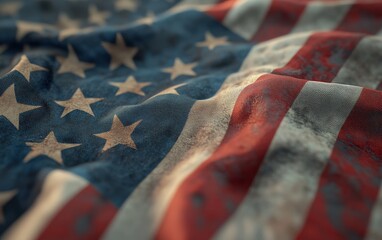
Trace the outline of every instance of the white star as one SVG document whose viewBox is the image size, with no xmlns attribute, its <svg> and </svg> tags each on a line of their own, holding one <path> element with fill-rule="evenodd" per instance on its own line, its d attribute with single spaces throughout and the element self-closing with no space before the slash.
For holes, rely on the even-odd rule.
<svg viewBox="0 0 382 240">
<path fill-rule="evenodd" d="M 52 26 L 46 24 L 29 22 L 19 21 L 18 20 L 16 24 L 17 30 L 16 35 L 16 39 L 19 41 L 24 37 L 30 33 L 34 32 L 42 34 L 43 33 L 47 30 L 53 30 Z"/>
<path fill-rule="evenodd" d="M 131 11 L 135 11 L 137 8 L 137 1 L 135 0 L 116 0 L 114 5 L 116 9 L 121 11 L 124 10 Z"/>
<path fill-rule="evenodd" d="M 101 98 L 86 98 L 80 89 L 78 88 L 75 92 L 70 99 L 63 101 L 54 101 L 59 105 L 64 107 L 64 110 L 61 116 L 62 117 L 63 117 L 73 111 L 77 110 L 85 112 L 93 116 L 94 116 L 94 114 L 90 106 L 92 104 L 99 101 L 104 100 Z"/>
<path fill-rule="evenodd" d="M 186 85 L 186 83 L 180 83 L 182 84 L 178 84 L 165 89 L 162 91 L 154 95 L 148 99 L 147 100 L 153 99 L 153 98 L 158 96 L 170 94 L 173 95 L 179 95 L 179 94 L 177 90 L 179 88 L 182 86 Z"/>
<path fill-rule="evenodd" d="M 96 6 L 92 5 L 90 6 L 89 7 L 89 22 L 92 23 L 96 24 L 101 25 L 105 24 L 106 18 L 109 17 L 110 13 L 106 11 L 102 11 L 98 10 Z"/>
<path fill-rule="evenodd" d="M 163 72 L 170 73 L 171 75 L 171 80 L 173 80 L 177 78 L 178 76 L 185 75 L 192 76 L 196 76 L 196 74 L 193 70 L 193 68 L 198 64 L 196 63 L 192 63 L 186 64 L 182 62 L 179 58 L 176 58 L 174 62 L 174 63 L 173 67 L 166 68 L 162 70 Z"/>
<path fill-rule="evenodd" d="M 135 129 L 141 122 L 143 120 L 140 120 L 130 125 L 126 126 L 124 126 L 122 122 L 120 120 L 116 114 L 113 119 L 113 122 L 110 130 L 106 132 L 98 134 L 95 134 L 95 136 L 102 138 L 106 140 L 106 142 L 102 150 L 103 152 L 120 144 L 125 145 L 133 149 L 137 149 L 136 145 L 131 136 Z"/>
<path fill-rule="evenodd" d="M 41 106 L 35 106 L 18 103 L 16 97 L 14 86 L 15 85 L 12 85 L 6 89 L 0 97 L 0 116 L 3 116 L 9 120 L 16 128 L 17 129 L 19 129 L 19 115 L 25 112 L 33 110 L 40 107 Z"/>
<path fill-rule="evenodd" d="M 137 54 L 138 50 L 138 48 L 131 47 L 127 47 L 124 40 L 122 35 L 119 33 L 117 33 L 116 38 L 116 43 L 114 44 L 107 42 L 103 42 L 102 45 L 110 55 L 111 59 L 110 65 L 110 69 L 113 70 L 117 68 L 122 65 L 123 65 L 132 69 L 136 69 L 136 66 L 133 59 L 136 54 Z"/>
<path fill-rule="evenodd" d="M 4 15 L 9 16 L 17 14 L 18 12 L 22 6 L 22 4 L 18 2 L 10 2 L 8 3 L 1 3 L 0 6 L 0 15 Z"/>
<path fill-rule="evenodd" d="M 209 50 L 213 50 L 214 48 L 218 46 L 230 44 L 229 43 L 227 40 L 227 37 L 222 37 L 218 38 L 213 36 L 211 33 L 207 32 L 205 36 L 205 41 L 197 43 L 197 46 L 200 47 L 208 47 Z"/>
<path fill-rule="evenodd" d="M 80 25 L 80 21 L 79 20 L 75 20 L 69 17 L 68 16 L 67 14 L 63 13 L 62 12 L 59 16 L 57 26 L 61 29 L 78 29 Z"/>
<path fill-rule="evenodd" d="M 38 65 L 34 64 L 31 63 L 26 55 L 22 55 L 18 63 L 13 68 L 11 71 L 16 71 L 23 75 L 25 79 L 29 82 L 30 80 L 30 76 L 31 72 L 38 71 L 47 71 L 49 70 L 45 68 Z"/>
<path fill-rule="evenodd" d="M 62 143 L 58 142 L 53 131 L 51 131 L 45 138 L 42 142 L 27 142 L 26 145 L 30 147 L 31 147 L 31 151 L 28 153 L 24 159 L 24 162 L 27 162 L 36 157 L 41 155 L 45 155 L 54 160 L 59 164 L 63 164 L 62 154 L 61 153 L 63 150 L 75 147 L 80 145 L 82 144 L 74 144 Z"/>
<path fill-rule="evenodd" d="M 58 70 L 59 75 L 60 74 L 65 73 L 71 73 L 80 77 L 83 78 L 85 77 L 85 70 L 89 69 L 94 67 L 94 64 L 83 62 L 79 60 L 77 55 L 71 45 L 69 45 L 68 48 L 68 54 L 66 58 L 58 55 L 57 59 L 60 63 L 61 64 Z"/>
<path fill-rule="evenodd" d="M 117 91 L 116 95 L 120 95 L 129 92 L 133 93 L 143 96 L 146 94 L 141 89 L 151 84 L 148 82 L 137 82 L 135 78 L 133 76 L 129 76 L 125 82 L 111 82 L 110 84 L 116 87 L 118 87 L 118 91 Z"/>
</svg>

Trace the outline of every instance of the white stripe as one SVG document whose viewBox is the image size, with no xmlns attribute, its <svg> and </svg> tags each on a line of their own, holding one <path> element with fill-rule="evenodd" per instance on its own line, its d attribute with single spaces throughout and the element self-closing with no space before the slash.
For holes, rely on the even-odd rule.
<svg viewBox="0 0 382 240">
<path fill-rule="evenodd" d="M 331 2 L 313 2 L 309 3 L 303 13 L 295 27 L 293 28 L 292 33 L 307 31 L 318 31 L 335 29 L 342 20 L 344 18 L 354 2 L 353 0 L 349 1 L 345 1 L 329 3 Z"/>
<path fill-rule="evenodd" d="M 254 34 L 255 34 L 267 12 L 271 4 L 272 0 L 239 0 L 228 13 L 223 22 L 224 25 L 237 34 L 241 36 L 247 40 L 251 39 Z"/>
<path fill-rule="evenodd" d="M 18 220 L 10 228 L 3 237 L 4 240 L 12 240 L 16 239 L 19 240 L 36 239 L 54 216 L 70 199 L 87 186 L 87 182 L 82 178 L 65 171 L 59 170 L 51 171 L 46 177 L 43 184 L 41 192 L 32 207 Z"/>
<path fill-rule="evenodd" d="M 235 213 L 218 233 L 215 239 L 293 239 L 305 220 L 306 214 L 315 195 L 317 189 L 319 178 L 329 158 L 338 134 L 345 120 L 359 97 L 362 88 L 352 86 L 314 82 L 307 82 L 296 99 L 284 118 L 276 133 L 262 165 L 254 180 L 248 194 Z"/>
<path fill-rule="evenodd" d="M 146 179 L 141 183 L 126 201 L 111 224 L 103 239 L 117 239 L 120 235 L 127 239 L 150 239 L 154 234 L 173 196 L 183 180 L 211 156 L 222 140 L 227 129 L 235 102 L 241 91 L 248 85 L 256 81 L 261 74 L 269 72 L 274 69 L 285 65 L 303 45 L 309 36 L 308 34 L 301 34 L 285 38 L 281 38 L 258 45 L 252 49 L 242 65 L 240 72 L 229 76 L 217 94 L 212 98 L 196 102 L 190 111 L 186 124 L 176 143 L 168 154 Z"/>
<path fill-rule="evenodd" d="M 375 89 L 381 81 L 382 71 L 381 63 L 382 57 L 382 37 L 365 37 L 356 47 L 351 55 L 342 67 L 333 82 L 346 84 L 353 85 Z"/>
<path fill-rule="evenodd" d="M 378 240 L 382 239 L 382 186 L 379 191 L 379 195 L 374 205 L 371 216 L 370 221 L 365 239 L 366 240 Z"/>
<path fill-rule="evenodd" d="M 301 48 L 305 43 L 308 38 L 314 33 L 312 32 L 307 32 L 305 33 L 301 33 L 289 35 L 278 39 L 274 39 L 266 42 L 267 43 L 262 43 L 255 46 L 248 55 L 243 63 L 240 71 L 248 71 L 250 70 L 262 73 L 271 73 L 274 69 L 282 67 L 288 63 L 291 59 Z"/>
<path fill-rule="evenodd" d="M 184 11 L 191 10 L 204 11 L 211 7 L 219 1 L 217 0 L 184 0 L 178 3 L 167 11 L 166 12 L 165 14 L 172 14 Z"/>
</svg>

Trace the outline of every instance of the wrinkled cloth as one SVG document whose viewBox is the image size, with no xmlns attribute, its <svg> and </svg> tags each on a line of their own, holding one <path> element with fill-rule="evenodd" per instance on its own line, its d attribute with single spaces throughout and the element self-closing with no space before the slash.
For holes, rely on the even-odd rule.
<svg viewBox="0 0 382 240">
<path fill-rule="evenodd" d="M 330 1 L 286 0 L 130 0 L 97 1 L 93 0 L 20 1 L 0 0 L 0 236 L 4 239 L 317 239 L 382 239 L 382 84 L 382 39 L 379 34 L 382 30 L 382 0 L 337 0 Z"/>
</svg>

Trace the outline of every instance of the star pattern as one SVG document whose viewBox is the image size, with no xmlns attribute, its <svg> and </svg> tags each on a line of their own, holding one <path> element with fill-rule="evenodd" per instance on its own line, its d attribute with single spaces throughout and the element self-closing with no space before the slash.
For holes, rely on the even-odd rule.
<svg viewBox="0 0 382 240">
<path fill-rule="evenodd" d="M 23 162 L 27 162 L 38 156 L 43 155 L 45 155 L 62 165 L 63 164 L 62 153 L 63 150 L 79 146 L 80 144 L 59 143 L 57 140 L 53 131 L 51 131 L 45 138 L 42 142 L 26 142 L 26 145 L 30 147 L 30 151 L 25 157 Z"/>
<path fill-rule="evenodd" d="M 98 26 L 107 23 L 119 23 L 110 12 L 124 16 L 127 14 L 113 10 L 107 11 L 100 6 L 92 5 L 86 5 L 88 15 L 82 20 L 72 18 L 67 12 L 60 12 L 52 25 L 20 21 L 16 21 L 16 40 L 20 41 L 15 50 L 20 51 L 19 45 L 24 47 L 24 51 L 32 49 L 36 56 L 46 42 L 50 52 L 43 57 L 47 60 L 52 56 L 56 57 L 57 63 L 56 74 L 71 74 L 47 81 L 34 82 L 35 74 L 31 81 L 31 73 L 38 71 L 49 71 L 50 69 L 31 63 L 28 56 L 22 55 L 19 61 L 11 70 L 20 73 L 30 84 L 20 82 L 26 86 L 35 87 L 30 91 L 41 97 L 48 108 L 52 107 L 60 111 L 60 117 L 47 111 L 40 119 L 32 119 L 28 126 L 32 131 L 19 131 L 20 136 L 28 138 L 27 134 L 32 132 L 39 139 L 25 140 L 24 148 L 29 152 L 20 151 L 18 159 L 23 159 L 24 164 L 28 167 L 35 163 L 36 157 L 45 156 L 61 165 L 65 165 L 65 150 L 78 147 L 76 153 L 82 155 L 75 161 L 83 161 L 83 154 L 90 153 L 79 146 L 83 143 L 94 145 L 93 139 L 103 144 L 92 157 L 98 158 L 100 154 L 118 146 L 125 150 L 129 150 L 138 155 L 151 148 L 138 140 L 141 127 L 142 119 L 134 122 L 122 122 L 118 115 L 114 115 L 111 123 L 107 122 L 107 126 L 103 126 L 105 117 L 112 111 L 118 112 L 121 103 L 119 98 L 115 105 L 113 99 L 102 104 L 95 104 L 104 98 L 84 97 L 98 92 L 102 92 L 105 85 L 109 84 L 114 87 L 115 96 L 126 94 L 126 98 L 136 95 L 143 100 L 148 99 L 139 97 L 149 95 L 150 99 L 163 95 L 179 95 L 178 91 L 186 82 L 167 87 L 168 79 L 174 80 L 181 76 L 196 76 L 196 62 L 183 62 L 183 53 L 177 51 L 178 57 L 168 61 L 173 61 L 173 65 L 167 64 L 162 66 L 162 71 L 169 74 L 161 90 L 149 91 L 155 87 L 148 87 L 153 83 L 144 80 L 144 76 L 153 76 L 149 74 L 136 75 L 140 81 L 130 74 L 123 82 L 99 82 L 104 77 L 115 76 L 126 70 L 136 70 L 140 65 L 138 61 L 139 45 L 129 45 L 137 42 L 137 38 L 129 38 L 127 32 L 116 32 L 115 39 L 105 40 L 100 44 L 99 40 L 107 37 L 118 28 L 113 26 L 102 28 Z M 21 101 L 22 96 L 16 94 L 15 85 L 11 85 L 0 96 L 0 121 L 8 121 L 18 130 L 20 126 L 20 114 L 42 107 L 18 103 L 17 95 Z M 110 57 L 109 70 L 123 70 L 109 73 L 104 68 L 88 70 L 96 66 L 94 62 L 80 61 L 90 56 L 104 57 L 93 51 L 99 51 L 103 47 Z M 205 41 L 196 43 L 191 47 L 206 47 L 211 50 L 218 46 L 228 43 L 226 37 L 215 37 L 209 32 L 205 32 Z M 114 4 L 117 11 L 134 11 L 138 8 L 139 0 L 115 0 Z M 0 225 L 4 218 L 2 211 L 2 206 L 17 194 L 17 190 L 0 193 Z M 153 11 L 147 11 L 146 17 L 134 20 L 133 24 L 153 25 L 156 17 Z M 64 44 L 64 39 L 75 36 L 68 40 L 67 55 L 59 56 L 50 53 Z M 91 124 L 86 135 L 79 138 L 71 134 L 81 128 L 84 124 Z M 58 134 L 59 141 L 55 134 L 62 125 L 66 130 L 68 126 L 73 127 L 65 133 L 70 140 L 64 140 Z M 15 45 L 0 45 L 0 54 L 9 47 L 9 54 Z M 90 77 L 73 83 L 66 84 L 65 79 L 74 78 L 85 78 Z M 96 41 L 81 42 L 94 36 L 98 35 Z M 89 117 L 85 119 L 75 117 L 77 113 Z M 17 8 L 12 8 L 7 12 L 19 11 L 21 5 Z M 38 163 L 34 169 L 39 170 L 43 163 Z M 40 37 L 45 39 L 40 44 L 36 44 Z M 162 130 L 162 126 L 154 125 L 153 128 Z M 162 137 L 162 132 L 158 130 L 157 138 Z M 156 60 L 152 63 L 163 62 L 167 59 Z M 69 90 L 70 95 L 59 96 Z M 53 32 L 54 34 L 47 39 L 44 37 Z M 174 110 L 167 106 L 171 115 Z M 157 23 L 151 30 L 161 26 Z M 95 130 L 102 126 L 107 129 Z M 37 41 L 26 41 L 31 40 L 36 36 Z M 157 51 L 159 47 L 148 50 Z M 168 136 L 167 130 L 164 134 L 164 138 Z M 86 48 L 79 48 L 82 43 Z M 172 3 L 176 0 L 165 0 Z M 157 82 L 153 81 L 154 85 L 161 84 Z M 52 92 L 47 90 L 52 86 Z M 7 8 L 0 8 L 0 12 Z M 97 116 L 100 112 L 104 116 Z M 89 36 L 81 36 L 90 33 Z M 22 124 L 21 128 L 27 127 Z M 87 25 L 91 27 L 82 28 Z M 28 121 L 23 119 L 22 123 Z M 153 58 L 158 57 L 153 54 Z M 97 79 L 93 78 L 97 74 Z M 110 5 L 101 5 L 107 7 Z M 51 130 L 44 131 L 47 128 Z"/>
<path fill-rule="evenodd" d="M 113 70 L 123 65 L 132 69 L 136 69 L 136 66 L 133 59 L 136 54 L 137 54 L 138 50 L 138 48 L 132 47 L 127 47 L 124 40 L 122 35 L 119 33 L 117 33 L 116 38 L 116 42 L 117 43 L 113 44 L 107 42 L 103 42 L 102 44 L 103 46 L 110 55 L 111 59 L 110 65 L 110 69 Z"/>
<path fill-rule="evenodd" d="M 137 147 L 131 136 L 135 129 L 141 122 L 143 120 L 140 120 L 130 125 L 126 126 L 124 126 L 122 122 L 120 120 L 116 114 L 113 119 L 112 125 L 110 130 L 106 132 L 98 134 L 95 134 L 95 136 L 102 138 L 106 140 L 106 142 L 102 150 L 103 152 L 108 150 L 109 149 L 121 144 L 133 149 L 137 149 Z"/>
<path fill-rule="evenodd" d="M 141 89 L 151 84 L 148 82 L 137 82 L 135 78 L 133 76 L 129 76 L 125 82 L 111 82 L 110 84 L 113 86 L 118 87 L 118 91 L 117 91 L 116 95 L 119 95 L 130 92 L 133 93 L 143 96 L 146 94 Z"/>
<path fill-rule="evenodd" d="M 105 24 L 106 20 L 110 15 L 110 13 L 106 11 L 102 11 L 98 10 L 96 6 L 92 5 L 90 5 L 89 8 L 89 18 L 88 20 L 89 22 L 94 24 L 101 25 Z"/>
<path fill-rule="evenodd" d="M 205 35 L 205 41 L 197 43 L 197 46 L 200 47 L 208 47 L 209 50 L 213 50 L 214 48 L 218 46 L 225 45 L 229 44 L 227 37 L 223 37 L 217 38 L 219 37 L 215 37 L 209 32 L 208 31 Z"/>
<path fill-rule="evenodd" d="M 158 93 L 156 96 L 168 94 L 179 95 L 179 94 L 176 89 L 182 86 L 186 85 L 186 83 L 180 83 L 182 84 L 178 84 L 170 87 Z"/>
<path fill-rule="evenodd" d="M 175 95 L 179 95 L 178 91 L 176 90 L 182 86 L 186 85 L 188 83 L 180 83 L 182 84 L 178 84 L 165 89 L 165 90 L 162 91 L 154 95 L 148 99 L 147 100 L 153 99 L 153 98 L 158 96 L 170 94 Z"/>
<path fill-rule="evenodd" d="M 26 55 L 22 55 L 19 61 L 16 66 L 15 65 L 11 71 L 16 71 L 23 75 L 25 79 L 29 82 L 30 80 L 30 76 L 31 72 L 38 71 L 47 71 L 49 70 L 45 68 L 35 64 L 32 64 Z"/>
<path fill-rule="evenodd" d="M 73 18 L 68 17 L 68 15 L 64 13 L 61 13 L 58 18 L 58 20 L 57 25 L 59 29 L 76 29 L 80 27 L 80 21 L 76 20 L 71 19 Z"/>
<path fill-rule="evenodd" d="M 9 120 L 16 128 L 17 129 L 19 129 L 19 115 L 22 113 L 33 110 L 40 107 L 41 106 L 35 106 L 18 103 L 16 97 L 14 86 L 15 85 L 12 85 L 6 89 L 0 97 L 0 116 L 3 116 Z"/>
<path fill-rule="evenodd" d="M 192 63 L 186 64 L 182 62 L 179 58 L 176 58 L 174 62 L 174 63 L 173 67 L 166 68 L 162 70 L 163 72 L 170 73 L 171 75 L 171 80 L 173 80 L 177 78 L 179 76 L 185 75 L 190 76 L 196 76 L 196 74 L 193 70 L 193 68 L 197 65 L 196 63 Z"/>
<path fill-rule="evenodd" d="M 9 190 L 11 191 L 6 191 L 0 192 L 0 224 L 2 224 L 3 223 L 5 219 L 4 218 L 3 208 L 5 204 L 6 204 L 17 194 L 17 190 Z"/>
<path fill-rule="evenodd" d="M 9 2 L 7 3 L 1 3 L 0 6 L 0 13 L 1 15 L 5 15 L 9 16 L 17 14 L 17 13 L 20 9 L 22 6 L 23 5 L 19 2 Z"/>
<path fill-rule="evenodd" d="M 68 54 L 66 58 L 58 55 L 57 59 L 60 63 L 61 64 L 58 70 L 59 75 L 60 74 L 65 73 L 71 73 L 82 78 L 86 77 L 85 76 L 85 71 L 89 69 L 94 67 L 96 65 L 89 63 L 80 61 L 72 46 L 70 44 L 68 47 Z"/>
<path fill-rule="evenodd" d="M 104 100 L 101 98 L 86 98 L 80 89 L 77 89 L 70 99 L 63 101 L 54 101 L 58 104 L 63 107 L 64 107 L 64 110 L 61 116 L 62 117 L 66 116 L 68 114 L 73 111 L 77 110 L 85 112 L 93 116 L 94 116 L 94 114 L 90 106 L 92 104 L 99 101 Z"/>
<path fill-rule="evenodd" d="M 137 9 L 138 5 L 136 0 L 119 0 L 115 1 L 115 9 L 122 11 L 124 10 L 129 11 L 133 11 Z"/>
<path fill-rule="evenodd" d="M 50 25 L 38 23 L 31 23 L 22 21 L 18 21 L 16 24 L 17 29 L 16 34 L 16 39 L 19 41 L 23 38 L 28 34 L 32 32 L 40 33 L 40 34 L 44 33 L 45 30 L 52 29 L 52 28 Z"/>
</svg>

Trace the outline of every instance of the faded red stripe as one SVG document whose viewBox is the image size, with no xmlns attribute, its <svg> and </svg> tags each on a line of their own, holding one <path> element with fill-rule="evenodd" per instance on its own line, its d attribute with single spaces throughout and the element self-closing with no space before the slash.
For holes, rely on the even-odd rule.
<svg viewBox="0 0 382 240">
<path fill-rule="evenodd" d="M 181 184 L 171 202 L 156 234 L 155 239 L 209 239 L 234 211 L 239 205 L 247 193 L 268 149 L 272 139 L 281 121 L 306 82 L 293 78 L 269 74 L 263 76 L 253 84 L 245 88 L 240 95 L 235 105 L 227 132 L 221 144 L 212 156 L 208 159 Z"/>
<path fill-rule="evenodd" d="M 50 222 L 49 224 L 41 234 L 38 239 L 54 239 L 58 240 L 77 239 L 98 239 L 102 234 L 113 218 L 117 211 L 116 207 L 111 202 L 106 199 L 93 187 L 89 185 L 80 192 L 63 207 Z"/>
<path fill-rule="evenodd" d="M 303 1 L 295 1 L 277 0 L 273 0 L 269 9 L 264 19 L 257 32 L 252 39 L 255 42 L 261 42 L 265 41 L 287 34 L 291 31 L 298 21 L 304 10 L 307 4 Z"/>
<path fill-rule="evenodd" d="M 322 239 L 322 235 L 327 239 L 363 239 L 367 231 L 367 228 L 373 205 L 378 195 L 381 177 L 380 169 L 382 164 L 382 130 L 381 126 L 382 120 L 382 93 L 378 91 L 364 89 L 359 99 L 342 128 L 340 132 L 329 161 L 321 176 L 316 196 L 312 204 L 304 226 L 296 239 Z"/>
<path fill-rule="evenodd" d="M 221 1 L 210 8 L 206 11 L 206 14 L 210 15 L 218 21 L 221 22 L 223 21 L 225 17 L 234 5 L 237 0 L 221 0 Z"/>
<path fill-rule="evenodd" d="M 381 30 L 382 24 L 382 2 L 374 1 L 372 2 L 358 1 L 358 3 L 353 4 L 347 14 L 339 25 L 338 24 L 337 30 L 345 31 L 350 32 L 358 32 L 368 34 L 374 34 Z"/>
<path fill-rule="evenodd" d="M 305 44 L 290 61 L 290 62 L 283 67 L 274 71 L 275 74 L 283 75 L 310 80 L 328 82 L 332 81 L 351 54 L 364 35 L 351 33 L 339 32 L 324 32 L 322 33 L 317 33 L 312 35 Z"/>
</svg>

